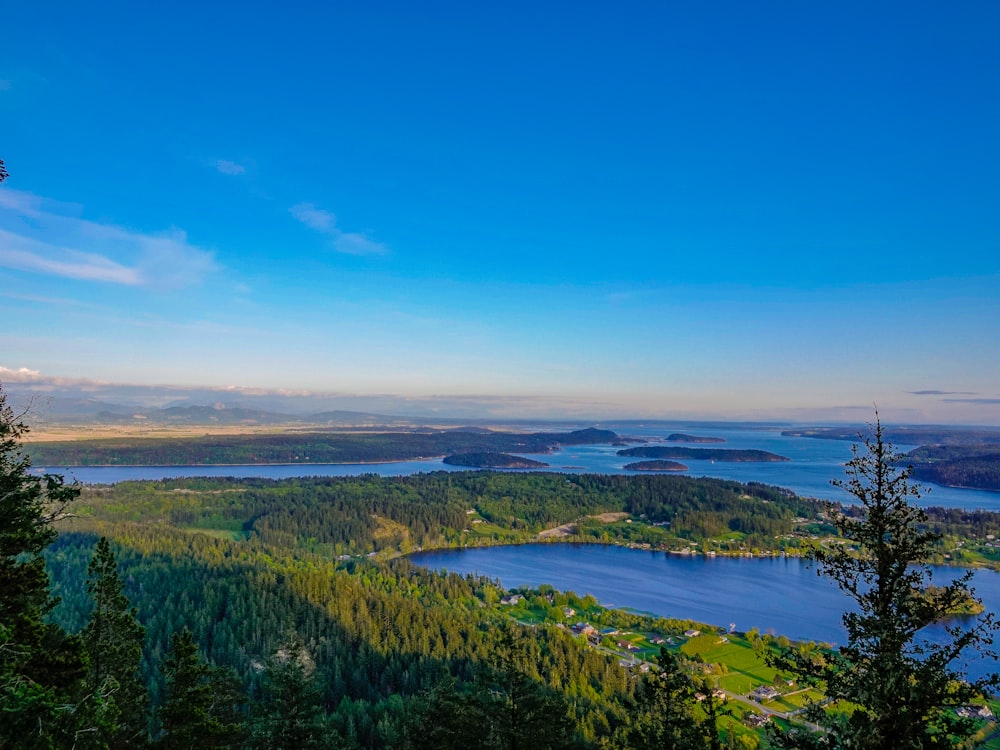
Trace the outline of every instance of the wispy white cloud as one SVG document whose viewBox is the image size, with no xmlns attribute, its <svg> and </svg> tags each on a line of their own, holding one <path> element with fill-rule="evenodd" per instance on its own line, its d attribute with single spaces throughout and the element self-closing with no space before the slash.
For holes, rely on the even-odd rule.
<svg viewBox="0 0 1000 750">
<path fill-rule="evenodd" d="M 309 227 L 323 233 L 330 234 L 337 232 L 335 215 L 328 211 L 316 208 L 312 203 L 300 203 L 290 208 L 290 213 L 298 220 Z"/>
<path fill-rule="evenodd" d="M 109 282 L 130 285 L 138 285 L 141 279 L 136 269 L 126 267 L 103 256 L 55 246 L 0 229 L 0 265 L 9 268 L 49 274 L 82 280 Z"/>
<path fill-rule="evenodd" d="M 216 167 L 219 172 L 223 174 L 236 176 L 246 174 L 246 167 L 236 162 L 228 160 L 221 159 L 216 161 Z"/>
<path fill-rule="evenodd" d="M 178 229 L 155 233 L 145 233 L 110 224 L 98 223 L 78 218 L 79 208 L 69 204 L 58 204 L 28 193 L 5 189 L 0 192 L 0 220 L 8 229 L 0 230 L 0 267 L 79 280 L 164 289 L 174 289 L 195 284 L 218 268 L 212 253 L 189 243 L 185 233 Z"/>
<path fill-rule="evenodd" d="M 337 252 L 354 255 L 378 255 L 387 253 L 388 249 L 385 245 L 369 238 L 361 233 L 345 232 L 337 226 L 336 216 L 331 212 L 318 208 L 313 203 L 301 203 L 289 208 L 291 215 L 305 225 L 319 232 L 332 238 L 334 248 Z"/>
<path fill-rule="evenodd" d="M 371 240 L 362 234 L 356 233 L 342 233 L 334 238 L 334 247 L 337 251 L 345 254 L 362 255 L 384 254 L 388 251 L 385 246 L 377 242 Z"/>
</svg>

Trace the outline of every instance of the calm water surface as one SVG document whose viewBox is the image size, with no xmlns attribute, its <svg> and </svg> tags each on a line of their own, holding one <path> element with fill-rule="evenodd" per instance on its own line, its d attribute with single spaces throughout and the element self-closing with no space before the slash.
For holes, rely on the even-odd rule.
<svg viewBox="0 0 1000 750">
<path fill-rule="evenodd" d="M 443 569 L 463 574 L 474 573 L 500 580 L 506 588 L 550 584 L 561 590 L 592 595 L 604 605 L 724 626 L 734 622 L 741 632 L 753 628 L 799 640 L 813 640 L 838 644 L 845 640 L 840 618 L 850 601 L 811 565 L 797 558 L 738 558 L 686 556 L 600 545 L 560 544 L 529 545 L 438 551 L 411 555 L 412 562 L 435 570 Z M 989 612 L 1000 612 L 1000 574 L 983 570 L 977 572 L 972 584 Z M 992 660 L 976 659 L 968 664 L 970 673 L 978 676 L 998 667 Z M 952 568 L 934 568 L 934 581 L 940 584 L 963 572 Z M 943 628 L 929 634 L 932 639 L 946 637 Z"/>
</svg>

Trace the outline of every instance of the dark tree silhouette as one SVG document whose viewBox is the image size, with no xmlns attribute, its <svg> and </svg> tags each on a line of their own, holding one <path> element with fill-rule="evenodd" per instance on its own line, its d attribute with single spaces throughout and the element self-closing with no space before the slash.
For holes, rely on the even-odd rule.
<svg viewBox="0 0 1000 750">
<path fill-rule="evenodd" d="M 884 435 L 877 413 L 875 422 L 846 466 L 847 479 L 833 482 L 856 498 L 858 506 L 833 514 L 832 521 L 847 543 L 817 550 L 812 554 L 821 574 L 829 577 L 854 601 L 856 610 L 843 615 L 848 643 L 837 651 L 804 653 L 785 649 L 776 660 L 777 665 L 791 670 L 802 678 L 820 685 L 830 700 L 843 702 L 846 711 L 828 712 L 815 705 L 811 715 L 828 733 L 810 738 L 794 733 L 777 734 L 776 741 L 785 746 L 901 750 L 948 747 L 975 732 L 973 724 L 954 710 L 998 684 L 997 674 L 969 682 L 962 671 L 963 660 L 975 651 L 996 658 L 990 649 L 996 625 L 992 615 L 984 615 L 971 627 L 947 626 L 948 642 L 936 644 L 921 635 L 927 626 L 940 622 L 975 595 L 969 587 L 971 571 L 943 586 L 931 586 L 931 570 L 925 565 L 939 536 L 926 528 L 926 513 L 911 503 L 921 495 Z"/>
</svg>

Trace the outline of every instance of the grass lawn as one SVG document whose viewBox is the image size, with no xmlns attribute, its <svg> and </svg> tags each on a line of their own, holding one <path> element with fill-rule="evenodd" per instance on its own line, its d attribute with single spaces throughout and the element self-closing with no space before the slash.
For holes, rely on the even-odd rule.
<svg viewBox="0 0 1000 750">
<path fill-rule="evenodd" d="M 728 670 L 719 677 L 719 687 L 743 695 L 751 692 L 757 687 L 763 684 L 772 684 L 777 671 L 766 665 L 747 640 L 734 634 L 724 636 L 714 635 L 703 635 L 692 638 L 681 647 L 681 652 L 688 657 L 698 654 L 706 663 L 724 664 Z"/>
</svg>

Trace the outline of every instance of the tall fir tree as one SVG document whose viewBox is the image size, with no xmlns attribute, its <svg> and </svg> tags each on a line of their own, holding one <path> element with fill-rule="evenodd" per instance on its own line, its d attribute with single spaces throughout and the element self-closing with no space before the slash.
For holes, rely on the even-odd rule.
<svg viewBox="0 0 1000 750">
<path fill-rule="evenodd" d="M 88 570 L 87 589 L 94 605 L 87 623 L 81 634 L 89 663 L 85 682 L 88 695 L 100 696 L 113 716 L 114 724 L 108 739 L 110 748 L 121 749 L 144 747 L 148 743 L 147 694 L 141 675 L 142 648 L 145 631 L 124 592 L 124 585 L 117 568 L 117 562 L 106 537 L 99 540 Z"/>
<path fill-rule="evenodd" d="M 774 742 L 786 747 L 850 748 L 860 750 L 914 750 L 956 746 L 975 731 L 974 723 L 954 710 L 1000 683 L 996 674 L 969 681 L 961 669 L 965 658 L 975 651 L 995 659 L 991 644 L 996 625 L 990 613 L 971 626 L 947 626 L 948 641 L 939 644 L 920 636 L 927 626 L 946 620 L 957 607 L 975 599 L 969 587 L 971 571 L 943 586 L 931 586 L 931 572 L 926 563 L 939 536 L 927 527 L 927 514 L 913 503 L 921 494 L 909 481 L 910 473 L 885 437 L 877 412 L 875 422 L 846 466 L 847 480 L 833 482 L 852 494 L 858 505 L 832 513 L 832 521 L 847 544 L 824 547 L 813 552 L 820 573 L 830 578 L 853 601 L 855 609 L 842 616 L 848 640 L 838 651 L 822 653 L 784 649 L 775 660 L 777 666 L 789 669 L 807 681 L 819 684 L 828 698 L 850 707 L 849 711 L 829 712 L 813 706 L 812 718 L 827 731 L 811 737 L 802 732 L 775 732 Z"/>
<path fill-rule="evenodd" d="M 193 748 L 241 748 L 246 735 L 246 726 L 240 721 L 239 708 L 245 701 L 233 676 L 206 663 L 199 654 L 191 632 L 185 628 L 182 632 L 173 634 L 171 652 L 164 663 L 165 693 L 164 700 L 157 713 L 162 733 L 156 745 L 161 750 L 189 750 Z"/>
</svg>

